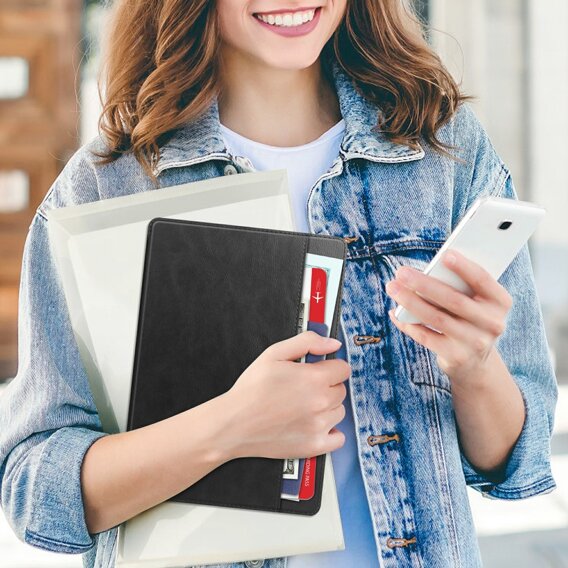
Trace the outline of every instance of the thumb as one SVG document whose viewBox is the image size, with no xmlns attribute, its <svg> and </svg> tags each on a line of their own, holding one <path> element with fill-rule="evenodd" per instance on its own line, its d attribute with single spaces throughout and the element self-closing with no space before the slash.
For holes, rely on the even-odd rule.
<svg viewBox="0 0 568 568">
<path fill-rule="evenodd" d="M 315 355 L 325 355 L 337 351 L 341 344 L 339 340 L 322 336 L 313 331 L 306 331 L 292 337 L 273 344 L 268 348 L 267 353 L 272 359 L 293 361 L 302 357 L 308 353 Z"/>
</svg>

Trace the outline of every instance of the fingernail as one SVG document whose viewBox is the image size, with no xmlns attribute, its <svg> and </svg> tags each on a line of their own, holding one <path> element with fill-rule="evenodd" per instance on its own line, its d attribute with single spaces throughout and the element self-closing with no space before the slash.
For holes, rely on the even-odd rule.
<svg viewBox="0 0 568 568">
<path fill-rule="evenodd" d="M 456 256 L 453 253 L 449 252 L 447 254 L 446 252 L 445 258 L 448 264 L 452 265 L 455 264 L 456 260 Z"/>
<path fill-rule="evenodd" d="M 340 340 L 333 338 L 329 337 L 328 336 L 327 341 L 330 345 L 335 345 L 339 346 L 343 344 L 342 343 Z"/>
<path fill-rule="evenodd" d="M 399 283 L 392 280 L 388 282 L 387 287 L 387 292 L 390 294 L 396 294 L 400 289 Z"/>
</svg>

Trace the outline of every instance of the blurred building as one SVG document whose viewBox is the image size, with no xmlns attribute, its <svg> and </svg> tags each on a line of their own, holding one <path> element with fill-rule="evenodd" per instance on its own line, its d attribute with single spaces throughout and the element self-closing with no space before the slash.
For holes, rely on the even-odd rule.
<svg viewBox="0 0 568 568">
<path fill-rule="evenodd" d="M 564 0 L 474 0 L 430 0 L 426 6 L 432 28 L 431 41 L 455 77 L 462 82 L 463 90 L 479 98 L 473 103 L 477 114 L 485 126 L 497 150 L 511 171 L 520 198 L 538 203 L 547 209 L 547 216 L 530 241 L 534 269 L 550 342 L 559 375 L 568 377 L 568 219 L 568 171 L 563 165 L 568 148 L 566 133 L 568 129 L 568 2 Z"/>
<path fill-rule="evenodd" d="M 78 146 L 78 108 L 76 95 L 80 54 L 81 2 L 77 0 L 0 0 L 0 289 L 0 380 L 14 375 L 17 368 L 17 301 L 22 251 L 29 224 L 37 207 L 56 176 Z"/>
</svg>

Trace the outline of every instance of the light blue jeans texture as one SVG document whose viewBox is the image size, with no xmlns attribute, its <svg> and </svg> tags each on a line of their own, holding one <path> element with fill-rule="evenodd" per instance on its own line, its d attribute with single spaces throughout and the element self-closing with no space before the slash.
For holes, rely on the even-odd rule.
<svg viewBox="0 0 568 568">
<path fill-rule="evenodd" d="M 408 265 L 423 270 L 470 206 L 479 196 L 492 195 L 518 199 L 511 176 L 467 103 L 438 131 L 441 140 L 456 146 L 460 162 L 437 153 L 424 143 L 417 149 L 390 142 L 382 132 L 373 131 L 379 109 L 361 96 L 344 72 L 333 61 L 330 67 L 346 126 L 337 161 L 313 186 L 306 209 L 313 233 L 345 237 L 348 247 L 342 306 L 342 323 L 352 368 L 350 387 L 364 483 L 372 519 L 377 552 L 385 568 L 478 568 L 481 561 L 466 490 L 466 484 L 493 499 L 519 499 L 550 492 L 555 486 L 550 467 L 550 444 L 557 390 L 527 244 L 498 280 L 515 300 L 497 347 L 521 391 L 526 409 L 526 421 L 508 461 L 503 479 L 494 484 L 468 462 L 458 443 L 450 380 L 437 364 L 434 354 L 396 328 L 386 313 L 396 305 L 384 290 L 399 266 Z M 109 568 L 114 565 L 116 528 L 93 536 L 86 528 L 79 474 L 84 454 L 93 442 L 104 436 L 70 324 L 67 307 L 48 242 L 46 210 L 155 189 L 130 153 L 105 166 L 98 165 L 90 150 L 104 147 L 97 137 L 73 156 L 45 197 L 31 223 L 24 250 L 19 306 L 19 371 L 0 401 L 0 488 L 2 509 L 19 538 L 39 548 L 67 553 L 83 553 L 85 567 Z M 246 171 L 246 161 L 227 152 L 220 133 L 216 100 L 200 119 L 179 129 L 163 147 L 156 170 L 161 187 Z M 285 557 L 224 565 L 285 567 Z"/>
</svg>

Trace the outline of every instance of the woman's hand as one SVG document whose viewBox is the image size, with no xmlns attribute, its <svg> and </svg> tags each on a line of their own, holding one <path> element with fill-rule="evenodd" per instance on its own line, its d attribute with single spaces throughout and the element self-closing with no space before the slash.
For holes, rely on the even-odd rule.
<svg viewBox="0 0 568 568">
<path fill-rule="evenodd" d="M 336 450 L 344 444 L 344 434 L 335 427 L 345 416 L 344 400 L 346 396 L 344 381 L 351 375 L 351 367 L 345 360 L 339 359 L 322 360 L 314 363 L 300 363 L 295 361 L 309 352 L 315 355 L 322 355 L 334 352 L 341 345 L 339 341 L 323 337 L 312 331 L 307 331 L 269 346 L 244 371 L 230 390 L 222 396 L 226 398 L 231 426 L 230 446 L 226 448 L 229 459 L 254 456 L 276 458 L 306 458 Z"/>
<path fill-rule="evenodd" d="M 472 381 L 484 376 L 483 370 L 491 358 L 495 357 L 495 342 L 505 330 L 507 315 L 512 306 L 512 298 L 505 288 L 501 285 L 482 267 L 456 251 L 444 255 L 443 262 L 469 285 L 475 294 L 471 297 L 436 279 L 408 266 L 398 268 L 395 279 L 387 283 L 386 291 L 395 301 L 408 309 L 425 323 L 436 329 L 440 334 L 420 324 L 401 323 L 389 312 L 391 319 L 400 330 L 437 354 L 437 361 L 441 369 L 454 381 L 458 381 L 463 385 L 465 381 Z M 448 262 L 452 253 L 455 258 L 455 263 Z"/>
<path fill-rule="evenodd" d="M 387 293 L 410 311 L 424 323 L 436 329 L 440 334 L 420 324 L 399 323 L 390 311 L 389 315 L 397 327 L 414 339 L 437 354 L 437 362 L 450 379 L 452 387 L 452 398 L 461 446 L 465 455 L 478 471 L 497 483 L 504 479 L 507 461 L 523 427 L 526 415 L 522 393 L 495 346 L 495 342 L 505 330 L 507 315 L 512 306 L 512 296 L 485 269 L 454 250 L 455 263 L 448 262 L 449 253 L 444 256 L 443 262 L 466 282 L 475 293 L 471 298 L 434 278 L 410 267 L 403 267 L 398 270 L 395 279 L 400 291 L 394 293 L 392 281 L 387 284 Z"/>
</svg>

